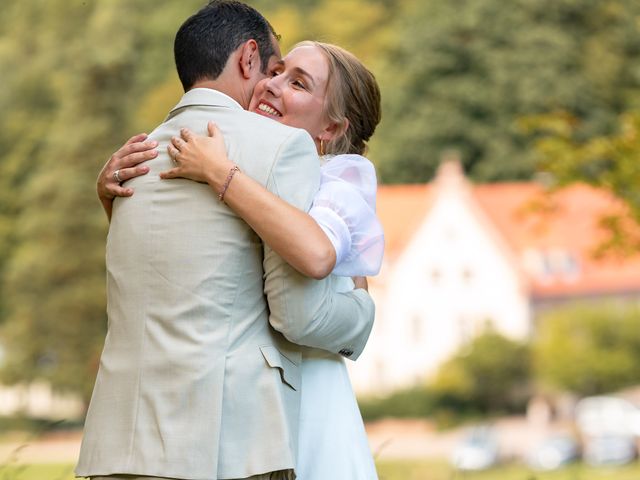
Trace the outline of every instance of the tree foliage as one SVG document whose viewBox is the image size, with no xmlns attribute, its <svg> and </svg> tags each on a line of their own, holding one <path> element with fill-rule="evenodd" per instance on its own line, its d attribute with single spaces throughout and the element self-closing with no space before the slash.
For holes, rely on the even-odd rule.
<svg viewBox="0 0 640 480">
<path fill-rule="evenodd" d="M 28 381 L 38 378 L 48 379 L 55 387 L 77 392 L 87 398 L 92 386 L 106 326 L 104 288 L 104 246 L 106 223 L 95 197 L 94 183 L 98 169 L 107 157 L 136 126 L 136 110 L 160 79 L 165 80 L 171 64 L 169 49 L 176 26 L 145 12 L 153 11 L 151 1 L 132 3 L 119 0 L 101 3 L 53 0 L 49 2 L 15 2 L 4 14 L 1 29 L 12 34 L 3 36 L 0 46 L 3 73 L 8 79 L 11 92 L 2 91 L 0 101 L 12 114 L 2 117 L 0 144 L 8 153 L 2 164 L 2 180 L 15 182 L 10 189 L 3 190 L 1 226 L 7 231 L 1 253 L 3 271 L 2 298 L 3 312 L 1 338 L 4 355 L 2 374 L 5 381 Z M 191 9 L 182 7 L 184 17 Z M 156 76 L 148 70 L 156 68 Z"/>
<path fill-rule="evenodd" d="M 431 386 L 432 390 L 443 400 L 439 403 L 457 405 L 483 413 L 512 411 L 521 409 L 526 401 L 529 391 L 531 377 L 529 348 L 524 344 L 509 339 L 489 329 L 477 337 L 441 366 Z"/>
<path fill-rule="evenodd" d="M 638 383 L 638 365 L 640 361 L 640 330 L 637 323 L 640 318 L 640 307 L 636 304 L 619 303 L 600 306 L 589 304 L 578 304 L 550 312 L 541 317 L 533 352 L 534 364 L 537 379 L 544 388 L 573 392 L 580 395 L 592 395 L 610 392 Z"/>
<path fill-rule="evenodd" d="M 467 171 L 473 178 L 485 181 L 529 178 L 536 169 L 530 138 L 519 129 L 517 120 L 522 116 L 564 109 L 581 119 L 580 136 L 587 137 L 611 131 L 616 117 L 625 107 L 630 96 L 640 85 L 635 62 L 640 44 L 638 21 L 640 4 L 634 0 L 515 0 L 507 2 L 496 0 L 437 0 L 425 2 L 408 2 L 402 15 L 398 15 L 397 34 L 399 38 L 389 60 L 394 82 L 385 89 L 385 124 L 374 143 L 384 182 L 423 182 L 432 176 L 443 152 L 452 148 L 459 151 Z"/>
<path fill-rule="evenodd" d="M 94 193 L 95 177 L 104 160 L 131 135 L 154 128 L 182 93 L 173 65 L 172 44 L 177 27 L 206 0 L 171 2 L 110 0 L 91 2 L 80 0 L 4 1 L 0 24 L 0 152 L 0 358 L 3 381 L 50 380 L 55 387 L 89 395 L 105 331 L 104 245 L 107 225 Z M 390 0 L 253 0 L 283 36 L 283 52 L 300 39 L 314 38 L 342 45 L 361 57 L 379 79 L 383 97 L 383 120 L 371 145 L 370 156 L 380 167 L 381 178 L 386 183 L 426 181 L 431 177 L 444 149 L 459 149 L 468 172 L 479 180 L 526 178 L 535 170 L 530 133 L 519 128 L 517 121 L 521 116 L 563 110 L 576 119 L 570 140 L 554 144 L 566 159 L 588 158 L 589 171 L 632 204 L 637 201 L 637 175 L 633 162 L 638 120 L 631 120 L 616 134 L 616 120 L 623 111 L 639 106 L 637 65 L 640 5 L 634 0 L 431 0 L 427 2 Z M 575 150 L 592 150 L 591 138 L 604 138 L 616 145 L 607 155 L 575 155 L 558 147 L 564 142 Z M 460 375 L 455 392 L 476 391 L 473 381 Z M 451 365 L 450 382 L 464 358 Z M 491 400 L 478 391 L 486 405 Z"/>
<path fill-rule="evenodd" d="M 529 395 L 531 383 L 530 352 L 529 347 L 521 343 L 512 341 L 488 328 L 486 331 L 465 345 L 446 362 L 441 366 L 434 378 L 424 385 L 417 385 L 401 390 L 395 391 L 383 397 L 372 397 L 359 399 L 359 405 L 364 419 L 369 421 L 387 417 L 431 418 L 440 428 L 447 428 L 464 421 L 491 414 L 501 414 L 507 412 L 522 412 Z"/>
<path fill-rule="evenodd" d="M 536 141 L 536 150 L 539 155 L 541 168 L 552 174 L 557 182 L 556 188 L 578 181 L 585 182 L 607 191 L 624 203 L 626 210 L 621 213 L 612 213 L 600 220 L 609 233 L 609 237 L 598 249 L 603 253 L 629 255 L 637 253 L 640 249 L 640 169 L 637 162 L 640 157 L 640 111 L 631 111 L 620 116 L 618 129 L 612 134 L 585 139 L 579 139 L 580 120 L 566 112 L 557 112 L 523 119 L 522 124 L 525 129 L 537 132 L 541 135 Z"/>
</svg>

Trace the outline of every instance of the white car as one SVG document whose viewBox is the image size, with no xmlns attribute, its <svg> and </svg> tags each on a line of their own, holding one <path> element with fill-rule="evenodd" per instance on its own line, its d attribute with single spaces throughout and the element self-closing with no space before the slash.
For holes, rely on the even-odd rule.
<svg viewBox="0 0 640 480">
<path fill-rule="evenodd" d="M 582 434 L 589 437 L 614 436 L 640 436 L 640 408 L 625 399 L 613 396 L 593 396 L 584 398 L 577 404 L 575 413 L 577 426 Z"/>
<path fill-rule="evenodd" d="M 532 469 L 546 471 L 555 470 L 578 459 L 580 455 L 580 449 L 578 443 L 575 438 L 569 435 L 562 435 L 558 434 L 545 438 L 541 443 L 534 447 L 526 459 L 527 463 Z"/>
<path fill-rule="evenodd" d="M 622 465 L 632 462 L 636 457 L 637 451 L 634 437 L 626 435 L 604 435 L 599 437 L 588 438 L 585 442 L 583 457 L 585 462 L 593 466 L 618 465 Z"/>
<path fill-rule="evenodd" d="M 484 470 L 493 467 L 498 463 L 499 455 L 498 443 L 493 430 L 485 426 L 480 426 L 472 429 L 469 433 L 454 450 L 451 458 L 451 462 L 456 469 L 463 470 L 467 470 L 471 471 Z"/>
</svg>

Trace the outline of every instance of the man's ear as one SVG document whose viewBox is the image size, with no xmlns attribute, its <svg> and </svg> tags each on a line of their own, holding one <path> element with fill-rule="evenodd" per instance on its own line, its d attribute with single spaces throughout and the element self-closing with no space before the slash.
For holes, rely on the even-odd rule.
<svg viewBox="0 0 640 480">
<path fill-rule="evenodd" d="M 241 46 L 240 65 L 240 70 L 244 78 L 248 79 L 252 77 L 252 73 L 257 69 L 259 70 L 261 66 L 260 63 L 260 59 L 257 42 L 251 38 Z"/>
</svg>

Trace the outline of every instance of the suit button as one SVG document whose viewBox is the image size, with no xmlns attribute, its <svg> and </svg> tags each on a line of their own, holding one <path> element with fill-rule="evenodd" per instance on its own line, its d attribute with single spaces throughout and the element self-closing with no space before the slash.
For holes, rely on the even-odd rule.
<svg viewBox="0 0 640 480">
<path fill-rule="evenodd" d="M 343 349 L 339 351 L 339 354 L 343 356 L 348 358 L 349 357 L 354 353 L 353 350 L 347 348 L 343 348 Z"/>
</svg>

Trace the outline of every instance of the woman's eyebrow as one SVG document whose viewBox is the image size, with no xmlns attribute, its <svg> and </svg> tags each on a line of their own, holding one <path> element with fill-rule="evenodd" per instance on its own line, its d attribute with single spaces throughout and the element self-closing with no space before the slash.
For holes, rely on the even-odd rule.
<svg viewBox="0 0 640 480">
<path fill-rule="evenodd" d="M 307 77 L 307 78 L 311 84 L 312 87 L 315 87 L 315 81 L 312 75 L 303 69 L 299 67 L 293 67 L 293 70 L 298 74 Z"/>
<path fill-rule="evenodd" d="M 293 67 L 292 69 L 296 74 L 304 76 L 308 79 L 310 83 L 312 88 L 315 88 L 315 81 L 312 75 L 308 72 L 300 67 Z M 281 59 L 276 61 L 273 68 L 279 67 L 280 68 L 286 69 L 285 59 Z"/>
</svg>

